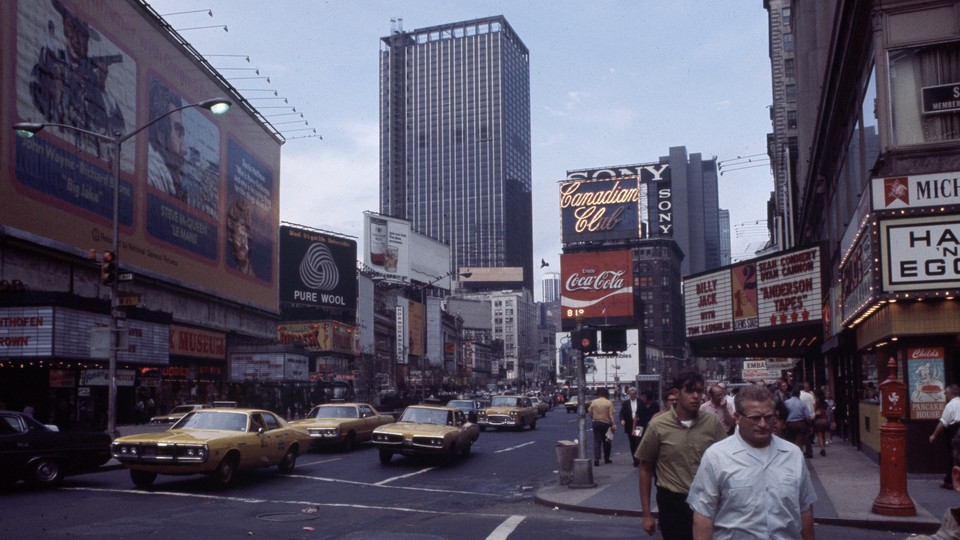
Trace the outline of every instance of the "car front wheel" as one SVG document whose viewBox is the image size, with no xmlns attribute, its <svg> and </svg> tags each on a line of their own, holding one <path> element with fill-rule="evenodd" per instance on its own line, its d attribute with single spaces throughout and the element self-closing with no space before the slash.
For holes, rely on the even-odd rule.
<svg viewBox="0 0 960 540">
<path fill-rule="evenodd" d="M 387 450 L 381 449 L 379 452 L 379 459 L 382 464 L 387 464 L 391 461 L 393 453 Z"/>
<path fill-rule="evenodd" d="M 146 489 L 152 486 L 157 476 L 158 473 L 138 470 L 131 470 L 130 473 L 131 479 L 135 486 L 142 489 Z"/>
<path fill-rule="evenodd" d="M 59 463 L 56 459 L 50 458 L 44 458 L 39 460 L 34 464 L 30 480 L 32 484 L 42 487 L 53 487 L 58 485 L 62 482 L 63 476 L 63 472 Z"/>
<path fill-rule="evenodd" d="M 231 483 L 235 475 L 237 463 L 237 458 L 232 455 L 227 455 L 220 463 L 212 475 L 213 480 L 219 487 L 226 487 Z"/>
<path fill-rule="evenodd" d="M 534 420 L 531 422 L 530 427 L 531 430 L 535 430 L 536 428 L 537 420 L 535 417 Z"/>
</svg>

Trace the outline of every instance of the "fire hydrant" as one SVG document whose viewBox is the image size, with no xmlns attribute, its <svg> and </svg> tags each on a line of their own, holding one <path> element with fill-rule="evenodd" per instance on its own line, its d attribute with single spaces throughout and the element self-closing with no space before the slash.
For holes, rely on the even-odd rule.
<svg viewBox="0 0 960 540">
<path fill-rule="evenodd" d="M 907 489 L 907 481 L 905 447 L 906 428 L 899 420 L 904 416 L 906 397 L 906 385 L 896 377 L 897 363 L 893 357 L 887 362 L 888 378 L 879 385 L 881 408 L 881 413 L 887 420 L 880 428 L 880 491 L 872 506 L 872 513 L 890 516 L 916 516 L 916 509 Z"/>
</svg>

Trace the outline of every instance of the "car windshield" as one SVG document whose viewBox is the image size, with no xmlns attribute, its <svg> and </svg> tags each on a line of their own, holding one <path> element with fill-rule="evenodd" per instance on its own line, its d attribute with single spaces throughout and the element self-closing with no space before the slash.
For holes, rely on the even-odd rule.
<svg viewBox="0 0 960 540">
<path fill-rule="evenodd" d="M 307 416 L 307 418 L 315 418 L 319 419 L 328 418 L 358 418 L 357 407 L 341 406 L 318 406 L 313 408 Z"/>
<path fill-rule="evenodd" d="M 519 402 L 518 398 L 510 397 L 499 396 L 492 398 L 491 402 L 491 406 L 495 407 L 499 406 L 504 407 L 514 407 L 519 406 Z"/>
<path fill-rule="evenodd" d="M 448 425 L 449 421 L 449 412 L 445 410 L 412 407 L 408 407 L 403 413 L 400 419 L 401 422 L 407 422 L 442 425 Z"/>
<path fill-rule="evenodd" d="M 247 415 L 243 413 L 203 411 L 196 411 L 185 416 L 170 429 L 201 429 L 235 431 L 246 432 L 247 420 Z"/>
</svg>

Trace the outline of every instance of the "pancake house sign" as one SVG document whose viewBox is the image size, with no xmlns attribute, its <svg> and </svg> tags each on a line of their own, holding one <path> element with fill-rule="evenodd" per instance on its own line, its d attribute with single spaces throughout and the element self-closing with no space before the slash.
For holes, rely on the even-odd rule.
<svg viewBox="0 0 960 540">
<path fill-rule="evenodd" d="M 684 297 L 686 317 L 686 333 L 687 338 L 715 334 L 809 323 L 821 320 L 821 257 L 819 248 L 807 248 L 783 253 L 742 263 L 717 271 L 688 277 L 684 282 Z"/>
</svg>

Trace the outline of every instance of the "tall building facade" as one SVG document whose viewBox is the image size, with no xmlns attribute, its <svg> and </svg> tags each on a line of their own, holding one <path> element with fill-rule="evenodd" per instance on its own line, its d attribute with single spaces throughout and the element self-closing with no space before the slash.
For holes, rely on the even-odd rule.
<svg viewBox="0 0 960 540">
<path fill-rule="evenodd" d="M 541 300 L 545 303 L 558 302 L 560 298 L 560 274 L 556 272 L 547 272 L 542 279 L 542 296 Z"/>
<path fill-rule="evenodd" d="M 881 403 L 864 398 L 862 387 L 871 383 L 877 386 L 886 379 L 888 362 L 895 361 L 898 376 L 909 388 L 902 397 L 906 470 L 912 473 L 940 472 L 950 457 L 945 445 L 930 445 L 928 439 L 945 405 L 944 388 L 960 379 L 960 314 L 957 239 L 960 234 L 960 104 L 954 97 L 960 88 L 960 3 L 931 0 L 837 0 L 830 2 L 769 2 L 771 20 L 785 31 L 782 46 L 792 46 L 796 61 L 797 167 L 788 187 L 793 196 L 793 226 L 797 245 L 822 247 L 823 339 L 805 356 L 801 375 L 818 387 L 825 384 L 835 391 L 838 431 L 870 457 L 878 457 L 882 446 L 870 419 L 881 417 Z M 789 7 L 789 26 L 781 17 Z"/>
<path fill-rule="evenodd" d="M 523 267 L 524 288 L 533 291 L 529 51 L 502 15 L 406 31 L 398 27 L 381 40 L 380 67 L 380 213 L 409 220 L 415 230 L 451 246 L 451 272 L 463 267 Z"/>
</svg>

